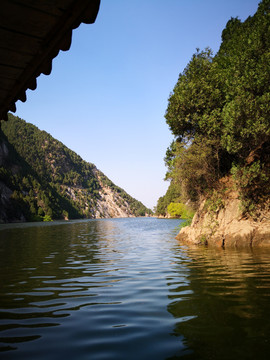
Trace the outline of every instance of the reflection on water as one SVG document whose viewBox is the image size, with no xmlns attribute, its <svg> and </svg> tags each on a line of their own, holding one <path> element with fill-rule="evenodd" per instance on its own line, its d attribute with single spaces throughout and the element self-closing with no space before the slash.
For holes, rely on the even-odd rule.
<svg viewBox="0 0 270 360">
<path fill-rule="evenodd" d="M 0 359 L 7 359 L 160 359 L 249 359 L 257 357 L 265 360 L 270 350 L 269 342 L 270 328 L 268 324 L 269 311 L 270 279 L 269 272 L 270 254 L 263 251 L 233 251 L 183 247 L 175 239 L 179 220 L 142 219 L 83 220 L 68 223 L 9 225 L 0 226 Z"/>
<path fill-rule="evenodd" d="M 270 271 L 270 253 L 262 250 L 240 251 L 200 248 L 198 249 L 186 249 L 185 252 L 189 259 L 186 266 L 189 274 L 186 283 L 182 283 L 175 288 L 175 292 L 169 296 L 172 301 L 168 306 L 168 310 L 176 319 L 186 317 L 190 321 L 178 322 L 173 330 L 175 335 L 184 336 L 186 346 L 193 351 L 187 358 L 198 359 L 252 359 L 256 358 L 265 359 L 269 357 L 269 342 L 270 328 L 268 319 L 270 315 Z M 182 277 L 181 259 L 179 265 L 179 273 Z"/>
</svg>

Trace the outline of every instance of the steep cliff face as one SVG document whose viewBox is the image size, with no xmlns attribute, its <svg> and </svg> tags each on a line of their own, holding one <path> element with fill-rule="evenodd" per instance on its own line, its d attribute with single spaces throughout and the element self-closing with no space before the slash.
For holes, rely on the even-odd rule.
<svg viewBox="0 0 270 360">
<path fill-rule="evenodd" d="M 140 202 L 132 197 L 109 180 L 94 164 L 88 163 L 49 134 L 28 123 L 14 116 L 10 116 L 9 121 L 3 124 L 0 132 L 0 222 L 21 221 L 29 220 L 33 221 L 45 219 L 105 218 L 112 217 L 124 217 L 141 216 L 151 211 Z"/>
<path fill-rule="evenodd" d="M 191 226 L 182 228 L 176 239 L 189 244 L 200 245 L 205 245 L 221 247 L 247 247 L 270 246 L 270 215 L 269 211 L 261 214 L 261 215 L 256 221 L 251 218 L 243 217 L 241 210 L 241 203 L 236 192 L 231 191 L 227 196 L 221 208 L 216 211 L 205 211 L 205 204 L 206 200 L 202 201 L 198 210 L 193 219 Z"/>
<path fill-rule="evenodd" d="M 100 193 L 100 198 L 97 202 L 95 209 L 95 218 L 101 218 L 103 217 L 108 218 L 131 217 L 135 216 L 130 207 L 127 201 L 121 203 L 122 199 L 118 194 L 114 192 L 108 187 L 102 187 Z"/>
</svg>

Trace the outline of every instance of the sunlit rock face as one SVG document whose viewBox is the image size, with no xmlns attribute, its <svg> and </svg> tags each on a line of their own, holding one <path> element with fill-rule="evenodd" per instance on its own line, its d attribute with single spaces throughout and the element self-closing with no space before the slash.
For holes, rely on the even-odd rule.
<svg viewBox="0 0 270 360">
<path fill-rule="evenodd" d="M 203 201 L 193 219 L 191 226 L 182 228 L 177 237 L 179 240 L 190 244 L 216 246 L 221 247 L 247 247 L 270 246 L 270 213 L 265 213 L 260 219 L 256 220 L 249 218 L 244 218 L 241 213 L 241 203 L 236 193 L 231 193 L 230 197 L 226 199 L 224 207 L 215 213 L 212 213 L 205 211 L 205 201 Z"/>
</svg>

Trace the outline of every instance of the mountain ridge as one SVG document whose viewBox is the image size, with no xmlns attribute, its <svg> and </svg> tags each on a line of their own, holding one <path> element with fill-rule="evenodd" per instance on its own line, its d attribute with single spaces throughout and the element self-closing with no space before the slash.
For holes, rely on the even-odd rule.
<svg viewBox="0 0 270 360">
<path fill-rule="evenodd" d="M 38 129 L 35 125 L 28 123 L 24 120 L 9 114 L 9 121 L 2 123 L 0 135 L 0 222 L 54 219 L 100 218 L 142 216 L 151 213 L 140 201 L 136 200 L 115 184 L 93 164 L 85 161 L 78 155 L 48 133 Z"/>
</svg>

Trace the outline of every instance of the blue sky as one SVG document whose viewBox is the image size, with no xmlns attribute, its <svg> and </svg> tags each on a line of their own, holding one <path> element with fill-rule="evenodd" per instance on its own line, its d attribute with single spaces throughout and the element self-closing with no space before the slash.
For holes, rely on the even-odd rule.
<svg viewBox="0 0 270 360">
<path fill-rule="evenodd" d="M 222 31 L 230 18 L 238 16 L 242 21 L 256 12 L 260 0 L 101 0 L 100 10 L 95 23 L 91 25 L 83 24 L 74 31 L 71 49 L 66 52 L 61 52 L 53 61 L 53 69 L 50 76 L 41 75 L 38 79 L 38 86 L 35 91 L 27 90 L 27 103 L 17 102 L 16 115 L 48 132 L 78 154 L 85 160 L 93 163 L 116 184 L 149 207 L 155 206 L 159 197 L 165 194 L 168 184 L 163 180 L 166 170 L 163 160 L 166 150 L 173 138 L 164 119 L 169 97 L 181 73 L 198 47 L 202 49 L 209 47 L 215 52 L 219 49 Z"/>
</svg>

